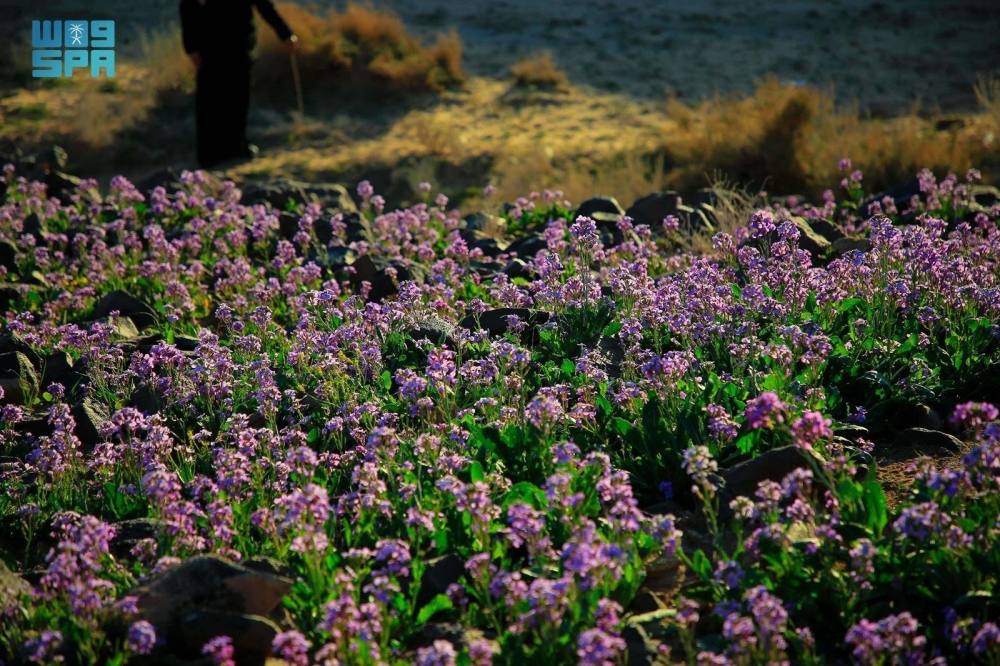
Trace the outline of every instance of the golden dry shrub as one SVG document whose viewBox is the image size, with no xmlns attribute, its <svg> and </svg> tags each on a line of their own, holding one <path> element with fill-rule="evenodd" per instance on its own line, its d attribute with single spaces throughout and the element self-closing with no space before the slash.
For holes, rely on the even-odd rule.
<svg viewBox="0 0 1000 666">
<path fill-rule="evenodd" d="M 909 179 L 926 166 L 937 173 L 957 172 L 981 165 L 988 151 L 980 132 L 957 129 L 941 130 L 934 119 L 922 117 L 915 108 L 903 117 L 881 120 L 863 117 L 855 110 L 836 107 L 832 90 L 783 85 L 772 77 L 758 82 L 754 94 L 719 96 L 691 106 L 671 99 L 667 109 L 678 129 L 664 140 L 663 151 L 672 169 L 667 177 L 667 185 L 688 192 L 706 184 L 706 173 L 717 172 L 729 180 L 779 193 L 798 193 L 815 196 L 840 181 L 837 165 L 841 157 L 849 157 L 856 168 L 863 170 L 866 187 L 875 191 Z"/>
<path fill-rule="evenodd" d="M 355 94 L 389 95 L 414 92 L 441 92 L 459 84 L 466 78 L 461 68 L 462 44 L 456 32 L 438 35 L 436 42 L 427 44 L 410 34 L 400 18 L 393 13 L 367 5 L 350 4 L 342 11 L 317 9 L 283 2 L 277 8 L 299 39 L 297 60 L 303 85 L 319 90 L 342 90 Z M 270 28 L 259 25 L 260 49 L 254 77 L 256 91 L 268 95 L 287 95 L 291 89 L 292 73 L 289 57 Z"/>
<path fill-rule="evenodd" d="M 556 64 L 551 52 L 546 51 L 528 58 L 523 58 L 516 62 L 509 68 L 514 80 L 514 85 L 523 88 L 551 91 L 565 90 L 569 84 L 567 76 Z"/>
</svg>

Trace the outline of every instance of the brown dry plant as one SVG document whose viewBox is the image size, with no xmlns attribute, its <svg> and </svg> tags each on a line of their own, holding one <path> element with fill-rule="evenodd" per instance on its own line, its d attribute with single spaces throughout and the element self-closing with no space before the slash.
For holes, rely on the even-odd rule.
<svg viewBox="0 0 1000 666">
<path fill-rule="evenodd" d="M 510 71 L 514 79 L 514 85 L 519 88 L 547 91 L 565 91 L 570 85 L 566 74 L 558 68 L 551 52 L 546 51 L 528 58 L 523 58 L 511 65 Z"/>
<path fill-rule="evenodd" d="M 768 189 L 778 193 L 800 193 L 814 198 L 841 178 L 836 168 L 840 158 L 849 156 L 855 167 L 864 171 L 866 187 L 877 191 L 911 177 L 925 166 L 936 172 L 959 172 L 981 165 L 989 150 L 982 137 L 980 128 L 958 123 L 944 131 L 939 130 L 934 119 L 920 117 L 916 107 L 905 117 L 883 120 L 867 119 L 850 108 L 836 108 L 832 90 L 783 85 L 771 77 L 759 82 L 752 96 L 718 96 L 691 107 L 676 100 L 668 101 L 668 112 L 677 125 L 677 131 L 665 138 L 663 149 L 668 162 L 673 167 L 666 180 L 671 187 L 688 192 L 704 185 L 708 172 L 718 170 L 724 177 L 739 184 L 761 188 L 766 181 Z M 983 83 L 981 97 L 991 99 L 988 86 Z"/>
<path fill-rule="evenodd" d="M 299 39 L 297 57 L 303 85 L 316 91 L 348 93 L 353 96 L 369 94 L 381 97 L 416 92 L 440 92 L 458 85 L 466 78 L 461 67 L 462 45 L 457 33 L 439 34 L 435 43 L 427 45 L 410 34 L 400 18 L 391 12 L 368 5 L 350 4 L 342 11 L 308 8 L 292 3 L 283 3 L 277 8 Z M 257 30 L 260 37 L 259 57 L 254 73 L 255 89 L 266 96 L 285 95 L 290 91 L 291 75 L 289 57 L 268 26 L 260 25 Z"/>
</svg>

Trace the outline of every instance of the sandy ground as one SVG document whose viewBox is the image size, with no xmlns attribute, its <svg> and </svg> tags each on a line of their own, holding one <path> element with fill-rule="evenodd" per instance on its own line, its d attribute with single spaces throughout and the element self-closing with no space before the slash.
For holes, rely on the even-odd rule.
<svg viewBox="0 0 1000 666">
<path fill-rule="evenodd" d="M 878 2 L 859 0 L 782 0 L 757 4 L 742 0 L 557 0 L 384 0 L 373 4 L 396 11 L 412 29 L 428 36 L 455 26 L 464 44 L 466 69 L 473 75 L 503 77 L 516 59 L 549 49 L 574 82 L 651 101 L 669 94 L 689 100 L 719 93 L 751 91 L 755 79 L 770 73 L 785 81 L 834 86 L 838 100 L 855 100 L 878 116 L 905 111 L 919 97 L 929 109 L 959 112 L 975 109 L 973 87 L 977 76 L 1000 70 L 1000 7 L 995 0 L 901 0 Z M 82 18 L 109 17 L 119 21 L 119 35 L 125 45 L 134 44 L 139 31 L 165 27 L 176 21 L 175 0 L 3 0 L 0 4 L 0 22 L 7 32 L 21 26 L 26 34 L 33 18 L 60 18 L 67 10 Z M 344 7 L 344 1 L 318 0 L 319 6 Z"/>
</svg>

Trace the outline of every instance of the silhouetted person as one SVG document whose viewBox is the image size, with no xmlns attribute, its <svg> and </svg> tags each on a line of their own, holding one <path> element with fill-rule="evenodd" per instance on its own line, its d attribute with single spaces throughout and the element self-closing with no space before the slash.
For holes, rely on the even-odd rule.
<svg viewBox="0 0 1000 666">
<path fill-rule="evenodd" d="M 197 69 L 196 116 L 197 160 L 205 168 L 231 159 L 255 157 L 257 149 L 246 141 L 246 129 L 250 95 L 251 73 L 256 36 L 253 12 L 253 6 L 275 31 L 290 53 L 295 49 L 295 37 L 270 0 L 180 0 L 180 13 L 184 49 Z"/>
</svg>

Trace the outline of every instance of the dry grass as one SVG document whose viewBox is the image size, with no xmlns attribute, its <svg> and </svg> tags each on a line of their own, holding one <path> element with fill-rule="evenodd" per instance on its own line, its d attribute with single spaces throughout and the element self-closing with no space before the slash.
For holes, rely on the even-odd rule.
<svg viewBox="0 0 1000 666">
<path fill-rule="evenodd" d="M 188 58 L 184 56 L 183 44 L 179 30 L 161 30 L 153 32 L 140 32 L 140 51 L 141 55 L 137 64 L 145 70 L 146 90 L 159 94 L 171 91 L 190 92 L 194 89 L 195 70 Z"/>
<path fill-rule="evenodd" d="M 304 87 L 323 88 L 324 92 L 347 92 L 353 97 L 371 93 L 379 97 L 418 92 L 441 92 L 459 84 L 466 78 L 461 68 L 462 47 L 457 33 L 440 34 L 434 44 L 426 45 L 409 33 L 399 17 L 387 11 L 350 3 L 344 11 L 311 9 L 290 3 L 283 3 L 277 8 L 299 39 L 297 58 Z M 255 88 L 265 95 L 287 95 L 291 89 L 291 69 L 289 58 L 271 28 L 259 24 L 260 56 L 254 71 Z"/>
<path fill-rule="evenodd" d="M 592 157 L 585 154 L 569 155 L 562 159 L 554 159 L 544 151 L 533 153 L 502 153 L 493 167 L 500 200 L 511 201 L 534 190 L 539 191 L 544 188 L 562 191 L 565 199 L 577 204 L 595 195 L 613 196 L 626 208 L 636 199 L 662 188 L 664 177 L 662 163 L 650 160 L 635 152 L 614 156 Z"/>
<path fill-rule="evenodd" d="M 511 65 L 510 71 L 514 79 L 514 86 L 521 88 L 548 91 L 565 91 L 569 85 L 567 75 L 561 70 L 557 66 L 551 52 L 547 51 L 529 58 L 524 58 Z"/>
<path fill-rule="evenodd" d="M 681 231 L 680 246 L 685 251 L 697 254 L 705 254 L 713 252 L 712 237 L 720 231 L 733 235 L 738 227 L 745 226 L 751 215 L 767 205 L 765 198 L 760 196 L 760 192 L 741 187 L 716 173 L 709 186 L 714 198 L 713 207 L 716 213 L 717 223 L 712 230 L 697 226 L 689 231 Z"/>
<path fill-rule="evenodd" d="M 799 193 L 814 196 L 840 179 L 836 165 L 840 157 L 850 157 L 856 167 L 864 171 L 866 187 L 880 189 L 910 178 L 924 166 L 937 172 L 962 171 L 973 166 L 982 166 L 991 149 L 982 140 L 988 125 L 998 125 L 997 87 L 981 84 L 983 105 L 995 110 L 978 117 L 976 126 L 937 132 L 933 120 L 920 117 L 915 110 L 905 117 L 882 121 L 862 118 L 855 112 L 835 108 L 832 91 L 785 86 L 772 78 L 759 83 L 753 95 L 742 97 L 717 97 L 692 107 L 673 100 L 668 105 L 668 113 L 677 122 L 678 132 L 664 140 L 664 151 L 674 168 L 668 176 L 668 184 L 682 191 L 692 190 L 704 184 L 706 173 L 717 169 L 729 180 L 782 193 Z"/>
</svg>

